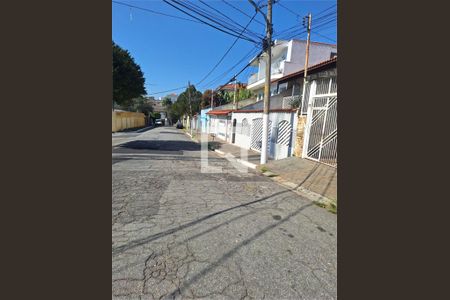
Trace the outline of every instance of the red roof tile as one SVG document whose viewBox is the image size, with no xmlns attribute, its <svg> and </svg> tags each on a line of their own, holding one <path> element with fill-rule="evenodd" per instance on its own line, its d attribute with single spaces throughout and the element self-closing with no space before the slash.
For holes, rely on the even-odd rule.
<svg viewBox="0 0 450 300">
<path fill-rule="evenodd" d="M 206 114 L 213 115 L 227 115 L 234 110 L 211 110 Z"/>
<path fill-rule="evenodd" d="M 264 111 L 261 109 L 257 109 L 255 110 L 242 110 L 232 111 L 235 113 L 259 113 Z M 298 109 L 270 109 L 269 112 L 294 112 Z"/>
</svg>

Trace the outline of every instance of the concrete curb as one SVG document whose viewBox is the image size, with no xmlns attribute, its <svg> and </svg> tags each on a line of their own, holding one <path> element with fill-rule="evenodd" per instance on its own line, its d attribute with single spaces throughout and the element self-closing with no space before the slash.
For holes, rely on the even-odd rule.
<svg viewBox="0 0 450 300">
<path fill-rule="evenodd" d="M 274 181 L 281 185 L 290 189 L 300 195 L 312 201 L 320 204 L 329 205 L 331 204 L 336 205 L 337 201 L 326 197 L 317 193 L 311 191 L 301 186 L 299 188 L 298 184 L 293 183 L 281 178 L 277 176 L 275 177 L 268 177 L 270 178 Z"/>
<path fill-rule="evenodd" d="M 241 159 L 236 158 L 236 161 L 245 166 L 253 169 L 256 169 L 257 165 Z M 226 153 L 220 150 L 215 149 L 214 152 L 215 152 L 223 156 L 224 156 L 228 153 Z"/>
</svg>

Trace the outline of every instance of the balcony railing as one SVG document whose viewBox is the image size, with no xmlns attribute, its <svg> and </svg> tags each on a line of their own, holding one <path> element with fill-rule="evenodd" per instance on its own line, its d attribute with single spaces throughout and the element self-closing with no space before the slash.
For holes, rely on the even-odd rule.
<svg viewBox="0 0 450 300">
<path fill-rule="evenodd" d="M 249 85 L 255 83 L 257 80 L 258 82 L 258 73 L 254 73 L 256 74 L 253 74 L 249 77 L 248 82 Z"/>
<path fill-rule="evenodd" d="M 282 74 L 283 72 L 282 61 L 277 61 L 271 65 L 271 74 L 273 75 L 278 74 Z M 258 73 L 253 74 L 249 77 L 248 82 L 249 85 L 261 80 L 265 79 L 265 72 L 264 72 L 258 75 Z"/>
</svg>

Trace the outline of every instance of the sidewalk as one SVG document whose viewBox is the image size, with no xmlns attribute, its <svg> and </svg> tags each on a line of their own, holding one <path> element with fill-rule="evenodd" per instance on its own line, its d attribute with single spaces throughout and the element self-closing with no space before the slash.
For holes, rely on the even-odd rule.
<svg viewBox="0 0 450 300">
<path fill-rule="evenodd" d="M 194 132 L 193 140 L 200 142 L 201 136 L 208 139 L 209 146 L 216 152 L 224 156 L 228 154 L 232 154 L 241 163 L 251 168 L 256 169 L 273 180 L 284 186 L 296 191 L 303 196 L 328 208 L 335 211 L 337 204 L 337 169 L 317 162 L 297 157 L 290 157 L 279 160 L 269 160 L 265 165 L 260 165 L 260 153 L 252 150 L 247 150 L 248 156 L 245 160 L 241 157 L 241 148 L 237 146 L 230 144 L 216 137 L 213 139 L 209 134 Z M 186 134 L 191 135 L 187 129 Z"/>
<path fill-rule="evenodd" d="M 257 168 L 266 173 L 270 173 L 272 178 L 276 181 L 307 195 L 316 201 L 326 203 L 332 203 L 337 206 L 337 168 L 332 167 L 316 162 L 310 160 L 297 157 L 289 157 L 284 159 L 274 161 L 270 161 L 265 165 Z"/>
<path fill-rule="evenodd" d="M 216 137 L 214 138 L 208 134 L 204 133 L 199 133 L 197 136 L 194 131 L 194 137 L 191 137 L 198 142 L 200 142 L 201 137 L 207 138 L 210 149 L 216 152 L 221 155 L 225 155 L 230 154 L 234 156 L 239 162 L 245 165 L 250 168 L 256 169 L 260 162 L 260 153 L 256 151 L 249 149 L 244 149 L 240 147 L 228 143 Z M 247 153 L 247 157 L 243 158 L 241 154 L 241 150 L 243 150 Z M 187 134 L 190 135 L 190 131 L 186 131 Z"/>
</svg>

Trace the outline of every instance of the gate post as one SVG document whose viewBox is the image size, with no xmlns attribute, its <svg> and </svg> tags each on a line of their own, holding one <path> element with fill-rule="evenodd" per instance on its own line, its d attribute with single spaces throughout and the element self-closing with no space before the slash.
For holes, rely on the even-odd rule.
<svg viewBox="0 0 450 300">
<path fill-rule="evenodd" d="M 303 145 L 302 150 L 302 158 L 305 158 L 307 155 L 309 138 L 310 130 L 312 119 L 312 108 L 314 100 L 314 97 L 316 93 L 316 80 L 314 80 L 311 84 L 308 102 L 308 106 L 306 118 L 306 123 L 304 133 Z"/>
</svg>

